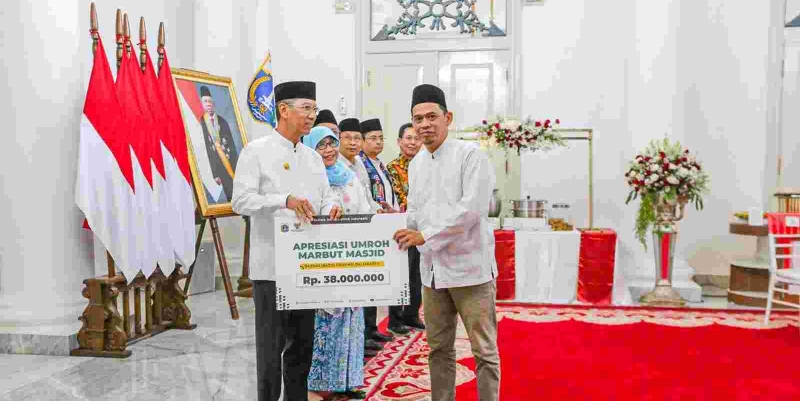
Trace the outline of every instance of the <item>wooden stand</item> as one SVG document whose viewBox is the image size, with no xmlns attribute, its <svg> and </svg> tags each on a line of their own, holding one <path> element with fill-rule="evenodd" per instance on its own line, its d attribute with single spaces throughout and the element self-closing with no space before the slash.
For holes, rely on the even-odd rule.
<svg viewBox="0 0 800 401">
<path fill-rule="evenodd" d="M 243 256 L 243 260 L 242 273 L 238 280 L 238 290 L 235 295 L 241 297 L 252 298 L 252 283 L 249 277 L 249 265 L 250 243 L 250 236 L 251 228 L 249 216 L 243 216 L 245 223 L 245 232 Z"/>
<path fill-rule="evenodd" d="M 195 250 L 195 257 L 197 257 L 205 228 L 206 222 L 210 223 L 212 231 L 212 236 L 223 280 L 223 283 L 228 301 L 232 319 L 238 320 L 240 316 L 234 295 L 230 275 L 222 241 L 220 234 L 216 217 L 203 218 L 199 211 L 196 211 L 196 224 L 201 225 L 197 236 Z M 190 266 L 184 286 L 184 292 L 188 291 L 196 261 Z"/>
<path fill-rule="evenodd" d="M 767 225 L 759 226 L 752 226 L 746 223 L 730 223 L 729 232 L 733 234 L 757 237 L 757 251 L 751 259 L 733 261 L 730 266 L 730 283 L 728 291 L 728 301 L 738 305 L 765 308 L 768 294 L 769 278 L 769 268 L 768 229 Z M 776 293 L 774 298 L 791 302 L 797 302 L 796 300 L 792 301 L 791 297 L 785 300 L 784 294 Z M 773 304 L 773 308 L 782 308 L 777 304 Z"/>
</svg>

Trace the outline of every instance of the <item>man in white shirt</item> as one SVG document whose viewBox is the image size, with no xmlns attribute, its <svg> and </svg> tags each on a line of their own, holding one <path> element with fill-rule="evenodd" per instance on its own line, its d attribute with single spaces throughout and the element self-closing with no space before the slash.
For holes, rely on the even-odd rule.
<svg viewBox="0 0 800 401">
<path fill-rule="evenodd" d="M 318 214 L 325 214 L 337 219 L 341 214 L 340 202 L 329 186 L 325 168 L 318 153 L 299 142 L 299 138 L 310 131 L 316 117 L 316 90 L 314 82 L 288 82 L 275 86 L 278 125 L 275 133 L 251 142 L 242 151 L 238 163 L 233 185 L 232 207 L 234 212 L 251 217 L 251 265 L 250 277 L 253 283 L 253 295 L 256 311 L 256 344 L 258 401 L 277 401 L 281 393 L 281 376 L 284 384 L 283 401 L 308 400 L 307 380 L 312 360 L 315 310 L 299 310 L 277 311 L 274 257 L 274 216 L 294 216 L 300 220 L 308 221 Z"/>
<path fill-rule="evenodd" d="M 416 245 L 421 253 L 420 269 L 423 286 L 423 304 L 427 338 L 430 349 L 429 364 L 431 379 L 432 401 L 453 401 L 455 397 L 455 382 L 456 366 L 454 342 L 458 315 L 460 316 L 468 333 L 476 363 L 479 397 L 480 401 L 495 401 L 499 399 L 500 376 L 500 360 L 497 345 L 497 327 L 495 301 L 497 268 L 494 256 L 494 238 L 491 225 L 488 220 L 489 203 L 495 179 L 487 154 L 474 144 L 448 138 L 448 128 L 454 116 L 447 109 L 444 93 L 437 86 L 421 85 L 414 89 L 412 97 L 412 124 L 425 145 L 409 164 L 408 229 L 399 230 L 394 237 L 403 250 Z"/>
<path fill-rule="evenodd" d="M 361 122 L 361 131 L 363 139 L 363 149 L 360 155 L 367 172 L 369 181 L 369 192 L 375 201 L 387 208 L 396 211 L 400 210 L 398 196 L 394 192 L 390 174 L 384 164 L 377 156 L 383 151 L 384 143 L 384 137 L 381 124 L 379 119 L 370 119 Z M 365 322 L 365 338 L 373 338 L 378 341 L 383 341 L 385 336 L 377 330 L 377 308 L 367 306 L 364 310 Z M 411 331 L 405 326 L 392 320 L 395 325 L 388 327 L 390 333 L 400 335 L 406 335 Z M 389 306 L 389 315 L 402 313 L 403 306 Z"/>
<path fill-rule="evenodd" d="M 367 171 L 359 155 L 363 147 L 363 139 L 359 120 L 355 118 L 348 118 L 343 120 L 339 124 L 339 135 L 340 143 L 339 152 L 340 150 L 339 160 L 356 173 L 356 175 L 369 194 L 371 193 Z M 371 206 L 381 208 L 373 199 Z"/>
</svg>

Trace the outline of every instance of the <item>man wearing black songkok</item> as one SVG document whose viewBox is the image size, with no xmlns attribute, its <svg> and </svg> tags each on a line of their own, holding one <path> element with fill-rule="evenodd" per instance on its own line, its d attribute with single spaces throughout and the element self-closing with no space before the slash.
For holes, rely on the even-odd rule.
<svg viewBox="0 0 800 401">
<path fill-rule="evenodd" d="M 323 126 L 328 128 L 332 130 L 338 137 L 340 132 L 337 121 L 332 111 L 327 109 L 325 109 L 320 111 L 316 118 L 314 126 Z"/>
<path fill-rule="evenodd" d="M 413 127 L 422 139 L 424 147 L 409 164 L 408 229 L 400 230 L 393 236 L 403 250 L 416 245 L 421 255 L 420 270 L 423 287 L 423 304 L 427 339 L 430 350 L 428 357 L 431 380 L 431 401 L 452 401 L 455 397 L 456 364 L 454 346 L 458 316 L 463 320 L 475 359 L 479 399 L 483 401 L 495 401 L 499 399 L 500 377 L 500 359 L 497 346 L 497 326 L 495 301 L 497 269 L 494 254 L 494 237 L 492 227 L 488 220 L 489 203 L 495 180 L 494 173 L 486 153 L 473 143 L 448 138 L 448 126 L 452 123 L 453 113 L 448 111 L 444 93 L 434 85 L 420 85 L 413 90 L 411 111 Z"/>
<path fill-rule="evenodd" d="M 274 261 L 274 216 L 292 216 L 308 222 L 314 215 L 325 214 L 335 219 L 342 213 L 338 197 L 330 188 L 325 167 L 316 151 L 299 142 L 300 137 L 310 131 L 316 118 L 316 91 L 314 82 L 287 82 L 275 86 L 276 113 L 278 122 L 275 133 L 248 144 L 242 151 L 234 180 L 232 206 L 234 212 L 251 217 L 251 246 L 250 277 L 253 283 L 253 296 L 255 307 L 255 334 L 258 401 L 277 401 L 280 397 L 283 378 L 283 401 L 306 401 L 308 396 L 308 377 L 312 362 L 315 310 L 276 310 L 276 275 Z"/>
</svg>

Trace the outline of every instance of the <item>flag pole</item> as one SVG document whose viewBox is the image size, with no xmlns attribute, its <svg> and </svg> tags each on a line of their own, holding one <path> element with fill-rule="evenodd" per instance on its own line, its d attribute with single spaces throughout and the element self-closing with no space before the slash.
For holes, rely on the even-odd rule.
<svg viewBox="0 0 800 401">
<path fill-rule="evenodd" d="M 158 67 L 160 71 L 160 69 L 163 63 L 164 57 L 165 35 L 164 27 L 164 23 L 160 22 L 158 34 L 158 43 L 157 52 L 159 56 L 158 61 Z"/>
<path fill-rule="evenodd" d="M 115 23 L 116 31 L 116 37 L 115 41 L 117 46 L 116 51 L 117 69 L 119 70 L 123 54 L 123 48 L 124 44 L 123 39 L 123 26 L 122 13 L 121 9 L 117 9 L 116 14 L 116 25 Z"/>
<path fill-rule="evenodd" d="M 98 23 L 96 9 L 94 2 L 92 2 L 90 8 L 90 30 L 93 43 L 92 50 L 92 54 L 94 55 L 97 49 L 99 38 Z"/>
<path fill-rule="evenodd" d="M 146 53 L 147 47 L 146 38 L 147 40 L 145 21 L 144 17 L 140 17 L 139 31 L 140 47 L 140 65 L 143 72 L 146 64 Z"/>
<path fill-rule="evenodd" d="M 130 31 L 131 31 L 130 26 L 130 25 L 127 13 L 125 13 L 123 19 L 124 19 L 123 28 L 123 33 L 125 45 L 127 51 L 129 56 L 130 56 L 132 50 L 132 46 L 130 42 L 129 41 L 131 36 Z"/>
</svg>

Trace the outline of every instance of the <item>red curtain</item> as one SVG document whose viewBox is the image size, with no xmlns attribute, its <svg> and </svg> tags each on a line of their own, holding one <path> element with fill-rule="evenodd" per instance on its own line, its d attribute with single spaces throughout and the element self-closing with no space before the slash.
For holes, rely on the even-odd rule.
<svg viewBox="0 0 800 401">
<path fill-rule="evenodd" d="M 581 230 L 577 299 L 581 302 L 602 305 L 611 305 L 612 297 L 615 263 L 615 256 L 617 232 L 607 229 L 599 230 Z"/>
<path fill-rule="evenodd" d="M 508 230 L 494 230 L 495 240 L 495 254 L 498 270 L 496 300 L 513 300 L 515 297 L 515 232 Z"/>
</svg>

